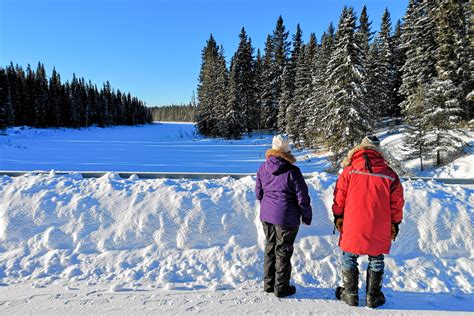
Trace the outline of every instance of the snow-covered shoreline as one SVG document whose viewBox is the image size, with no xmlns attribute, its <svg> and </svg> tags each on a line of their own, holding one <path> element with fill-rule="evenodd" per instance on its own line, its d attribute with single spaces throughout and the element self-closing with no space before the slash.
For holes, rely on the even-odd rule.
<svg viewBox="0 0 474 316">
<path fill-rule="evenodd" d="M 258 217 L 258 205 L 253 197 L 254 178 L 201 180 L 166 179 L 146 180 L 122 179 L 111 173 L 99 179 L 86 179 L 73 175 L 28 175 L 20 177 L 0 177 L 1 212 L 0 219 L 0 281 L 9 284 L 34 280 L 42 284 L 49 284 L 57 280 L 84 281 L 131 287 L 136 283 L 149 287 L 195 289 L 226 289 L 259 282 L 261 275 L 263 238 Z M 474 193 L 474 186 L 443 185 L 435 182 L 409 181 L 404 183 L 407 204 L 400 235 L 387 259 L 387 287 L 397 291 L 464 293 L 474 293 L 474 251 L 472 230 Z M 332 219 L 330 209 L 335 176 L 322 173 L 308 180 L 314 211 L 314 223 L 309 227 L 302 226 L 295 246 L 294 265 L 294 279 L 298 285 L 331 288 L 338 283 L 338 259 L 337 236 L 332 234 Z"/>
</svg>

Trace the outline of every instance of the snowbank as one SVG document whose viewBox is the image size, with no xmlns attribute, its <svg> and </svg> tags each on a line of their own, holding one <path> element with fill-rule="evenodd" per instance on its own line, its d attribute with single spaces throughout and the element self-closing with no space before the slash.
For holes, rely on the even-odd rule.
<svg viewBox="0 0 474 316">
<path fill-rule="evenodd" d="M 20 283 L 31 280 L 45 285 L 57 279 L 86 282 L 90 284 L 110 284 L 112 290 L 132 288 L 137 285 L 170 289 L 216 289 L 240 287 L 246 284 L 255 284 L 262 279 L 263 237 L 258 217 L 258 206 L 254 197 L 254 178 L 248 177 L 238 180 L 227 178 L 212 180 L 178 180 L 162 179 L 150 180 L 122 179 L 112 172 L 99 179 L 83 179 L 77 175 L 27 175 L 15 178 L 0 176 L 0 283 Z M 474 187 L 452 185 L 448 186 L 433 182 L 404 182 L 407 203 L 400 235 L 393 247 L 392 255 L 387 257 L 387 287 L 396 291 L 474 293 L 474 252 L 472 225 L 474 221 Z M 301 286 L 334 287 L 338 282 L 339 252 L 337 248 L 337 236 L 332 234 L 332 219 L 330 208 L 335 178 L 322 172 L 309 180 L 315 222 L 310 227 L 302 226 L 295 247 L 293 279 Z"/>
</svg>

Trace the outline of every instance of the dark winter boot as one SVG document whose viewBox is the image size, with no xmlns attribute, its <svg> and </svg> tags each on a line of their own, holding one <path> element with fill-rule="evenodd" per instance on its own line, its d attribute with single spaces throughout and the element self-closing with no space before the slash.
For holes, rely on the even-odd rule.
<svg viewBox="0 0 474 316">
<path fill-rule="evenodd" d="M 279 297 L 280 298 L 290 296 L 295 294 L 296 293 L 296 289 L 295 286 L 291 285 L 287 286 L 282 289 L 277 290 L 274 292 L 275 296 Z"/>
<path fill-rule="evenodd" d="M 336 287 L 336 298 L 342 301 L 351 306 L 358 306 L 359 297 L 358 296 L 358 278 L 359 274 L 358 270 L 349 270 L 345 271 L 342 271 L 343 279 L 343 287 Z"/>
<path fill-rule="evenodd" d="M 385 299 L 384 295 L 381 290 L 382 286 L 383 276 L 383 272 L 377 272 L 367 269 L 366 288 L 366 306 L 370 308 L 376 308 L 384 304 L 386 300 Z"/>
</svg>

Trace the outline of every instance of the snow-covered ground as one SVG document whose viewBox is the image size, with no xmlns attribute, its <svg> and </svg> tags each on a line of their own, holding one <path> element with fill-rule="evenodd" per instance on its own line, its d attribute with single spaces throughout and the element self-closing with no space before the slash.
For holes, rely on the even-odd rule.
<svg viewBox="0 0 474 316">
<path fill-rule="evenodd" d="M 53 172 L 41 175 L 29 174 L 19 177 L 0 176 L 0 314 L 72 314 L 112 314 L 201 312 L 207 314 L 256 314 L 363 314 L 367 313 L 444 315 L 448 312 L 474 313 L 474 186 L 446 185 L 436 182 L 404 181 L 407 204 L 399 237 L 386 261 L 385 292 L 389 302 L 378 311 L 349 307 L 333 300 L 333 288 L 340 283 L 338 237 L 332 234 L 331 202 L 336 176 L 322 172 L 329 166 L 327 156 L 295 151 L 302 172 L 316 172 L 308 181 L 314 212 L 314 224 L 301 227 L 295 247 L 293 279 L 298 289 L 296 297 L 281 300 L 261 291 L 263 236 L 254 194 L 255 178 L 202 180 L 168 179 L 141 180 L 134 177 L 123 179 L 111 171 L 101 178 L 84 179 L 78 174 L 58 175 Z M 80 130 L 12 128 L 0 137 L 0 170 L 84 170 L 191 172 L 255 172 L 264 158 L 264 153 L 271 143 L 271 135 L 254 135 L 239 141 L 211 140 L 196 136 L 194 125 L 170 123 L 134 127 L 90 128 Z M 472 153 L 438 170 L 428 170 L 422 175 L 474 178 Z M 404 157 L 402 135 L 381 130 L 382 145 L 396 157 Z M 365 276 L 360 281 L 361 290 L 365 285 Z M 368 266 L 364 258 L 361 272 Z"/>
<path fill-rule="evenodd" d="M 189 172 L 254 173 L 265 159 L 264 155 L 271 143 L 271 135 L 256 134 L 238 141 L 220 140 L 203 138 L 196 133 L 195 124 L 185 123 L 161 123 L 139 126 L 122 126 L 106 128 L 95 127 L 80 129 L 47 129 L 13 128 L 7 129 L 5 135 L 0 135 L 0 170 L 50 170 L 89 171 L 138 171 L 175 172 Z M 303 172 L 323 171 L 328 165 L 328 160 L 322 157 L 309 156 L 306 151 L 295 152 Z"/>
<path fill-rule="evenodd" d="M 456 159 L 452 162 L 440 167 L 433 166 L 433 161 L 431 160 L 424 161 L 425 167 L 425 171 L 420 171 L 420 163 L 419 159 L 407 159 L 407 149 L 404 143 L 404 137 L 406 134 L 406 130 L 404 126 L 396 126 L 392 128 L 383 129 L 377 134 L 381 141 L 382 147 L 388 152 L 393 155 L 393 157 L 402 162 L 404 168 L 417 176 L 447 178 L 474 178 L 474 132 L 472 131 L 467 132 L 467 134 L 464 138 L 465 142 L 470 145 L 464 151 L 464 155 Z"/>
<path fill-rule="evenodd" d="M 340 281 L 337 236 L 332 234 L 332 218 L 330 210 L 335 176 L 321 173 L 308 180 L 314 211 L 314 222 L 310 227 L 302 226 L 295 246 L 293 279 L 298 288 L 298 294 L 292 299 L 279 299 L 261 292 L 263 235 L 258 218 L 258 206 L 254 197 L 254 178 L 202 180 L 164 179 L 146 180 L 122 179 L 112 172 L 99 179 L 83 179 L 77 175 L 27 175 L 19 177 L 0 176 L 0 284 L 0 313 L 23 312 L 32 308 L 45 312 L 107 311 L 111 313 L 132 311 L 167 312 L 202 311 L 206 313 L 231 312 L 304 313 L 317 312 L 331 314 L 366 313 L 365 309 L 349 308 L 333 300 L 333 289 Z M 388 302 L 381 310 L 391 314 L 448 311 L 474 312 L 474 249 L 472 225 L 474 221 L 474 186 L 442 185 L 436 182 L 409 181 L 404 183 L 407 202 L 400 235 L 387 259 L 385 283 Z M 364 288 L 364 277 L 359 284 Z M 365 271 L 365 259 L 361 270 Z"/>
</svg>

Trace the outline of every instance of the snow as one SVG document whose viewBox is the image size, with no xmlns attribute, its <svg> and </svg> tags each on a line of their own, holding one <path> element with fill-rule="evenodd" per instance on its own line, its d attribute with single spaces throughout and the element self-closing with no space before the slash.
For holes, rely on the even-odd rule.
<svg viewBox="0 0 474 316">
<path fill-rule="evenodd" d="M 93 127 L 80 129 L 55 129 L 13 128 L 7 129 L 5 135 L 0 135 L 0 170 L 38 170 L 115 171 L 195 172 L 254 173 L 264 160 L 265 149 L 270 148 L 272 135 L 256 134 L 238 141 L 202 138 L 196 133 L 195 124 L 184 123 L 157 123 L 143 126 L 122 126 L 106 128 Z M 325 169 L 329 164 L 325 157 L 313 157 L 310 162 L 307 151 L 295 151 L 295 155 L 300 161 L 300 166 L 303 172 L 312 172 Z"/>
<path fill-rule="evenodd" d="M 295 246 L 293 278 L 299 292 L 293 299 L 281 300 L 261 292 L 264 240 L 258 216 L 258 206 L 254 197 L 255 178 L 250 176 L 238 180 L 230 178 L 208 180 L 164 179 L 143 180 L 119 178 L 116 173 L 109 173 L 100 178 L 83 179 L 79 174 L 63 175 L 52 174 L 29 174 L 19 177 L 0 176 L 0 215 L 0 313 L 28 311 L 32 303 L 44 312 L 77 311 L 85 305 L 84 311 L 97 311 L 96 307 L 107 308 L 108 313 L 134 311 L 158 311 L 178 313 L 188 310 L 215 313 L 228 309 L 233 313 L 261 311 L 271 313 L 323 311 L 333 313 L 350 313 L 355 311 L 333 300 L 333 288 L 339 284 L 339 251 L 337 247 L 337 236 L 332 234 L 332 218 L 330 207 L 336 177 L 320 172 L 308 180 L 314 211 L 314 223 L 310 226 L 301 226 Z M 399 314 L 405 310 L 430 311 L 474 311 L 474 247 L 472 230 L 474 198 L 474 186 L 444 185 L 435 181 L 408 181 L 404 183 L 407 203 L 399 237 L 386 261 L 385 290 L 389 301 L 382 311 Z M 365 271 L 367 262 L 365 258 L 360 271 Z M 363 276 L 360 282 L 361 289 L 365 286 Z"/>
<path fill-rule="evenodd" d="M 311 226 L 301 226 L 295 246 L 292 277 L 299 291 L 293 298 L 281 299 L 262 292 L 263 251 L 264 239 L 254 195 L 255 178 L 187 179 L 139 179 L 135 174 L 126 179 L 119 178 L 117 171 L 210 172 L 255 172 L 264 158 L 264 153 L 271 143 L 271 135 L 259 134 L 236 141 L 202 138 L 196 135 L 194 124 L 162 123 L 135 127 L 89 128 L 79 130 L 12 128 L 0 137 L 0 170 L 49 170 L 44 174 L 29 173 L 19 177 L 0 176 L 0 314 L 27 314 L 34 310 L 41 314 L 77 313 L 98 314 L 129 314 L 201 312 L 207 314 L 267 313 L 272 314 L 354 314 L 377 313 L 366 309 L 348 307 L 333 299 L 334 286 L 340 285 L 338 236 L 333 234 L 331 207 L 336 176 L 323 172 L 329 165 L 326 153 L 294 151 L 302 171 L 313 175 L 308 180 L 315 220 Z M 474 219 L 474 185 L 447 185 L 434 181 L 410 181 L 403 182 L 406 196 L 405 216 L 399 236 L 386 260 L 384 291 L 389 302 L 376 312 L 390 315 L 439 314 L 456 311 L 474 313 L 474 248 L 472 226 Z M 421 175 L 474 178 L 472 151 L 440 169 L 430 169 Z M 398 159 L 405 156 L 403 125 L 387 129 L 378 132 L 383 147 Z M 81 173 L 59 174 L 58 170 L 112 170 L 100 178 L 82 178 Z M 360 279 L 361 301 L 364 297 L 365 275 Z M 416 161 L 408 161 L 406 166 L 417 174 Z M 365 271 L 368 261 L 364 257 L 360 270 Z"/>
<path fill-rule="evenodd" d="M 424 160 L 426 170 L 420 172 L 419 159 L 407 159 L 407 149 L 404 143 L 404 138 L 407 132 L 405 126 L 400 125 L 390 129 L 382 130 L 376 134 L 381 140 L 381 145 L 384 149 L 398 160 L 402 160 L 405 168 L 415 175 L 427 177 L 450 178 L 474 178 L 474 132 L 467 132 L 467 135 L 462 138 L 470 147 L 466 148 L 464 155 L 445 165 L 437 168 L 433 166 L 434 160 Z"/>
</svg>

